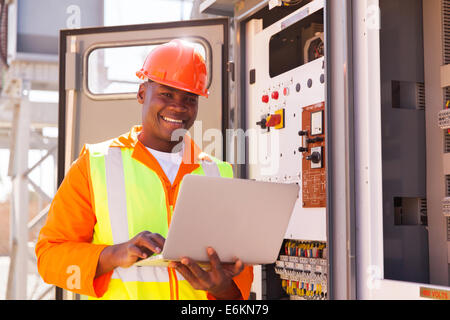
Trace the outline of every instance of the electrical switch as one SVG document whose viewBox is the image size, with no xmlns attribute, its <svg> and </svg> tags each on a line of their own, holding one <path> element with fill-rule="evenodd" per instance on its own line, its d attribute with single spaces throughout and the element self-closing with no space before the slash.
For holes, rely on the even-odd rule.
<svg viewBox="0 0 450 320">
<path fill-rule="evenodd" d="M 311 161 L 311 169 L 321 169 L 323 166 L 323 152 L 322 147 L 313 147 L 315 148 L 311 148 L 311 154 L 305 158 L 307 159 L 305 160 Z"/>
<path fill-rule="evenodd" d="M 262 129 L 267 129 L 267 124 L 266 126 L 267 120 L 265 118 L 255 124 L 259 125 Z"/>
<path fill-rule="evenodd" d="M 285 109 L 282 109 L 277 111 L 273 114 L 268 116 L 255 124 L 259 125 L 262 129 L 273 128 L 277 129 L 281 129 L 285 128 Z"/>
<path fill-rule="evenodd" d="M 263 95 L 262 98 L 262 102 L 264 103 L 268 103 L 269 101 L 269 96 L 267 95 Z"/>
<path fill-rule="evenodd" d="M 276 111 L 275 114 L 271 115 L 266 118 L 266 126 L 270 128 L 270 127 L 274 127 L 276 129 L 281 129 L 285 128 L 285 120 L 284 122 L 285 116 L 285 109 L 283 109 Z"/>
<path fill-rule="evenodd" d="M 321 162 L 321 154 L 319 152 L 315 152 L 313 153 L 309 156 L 306 157 L 307 160 L 311 161 L 315 164 L 317 164 Z"/>
<path fill-rule="evenodd" d="M 288 89 L 287 87 L 283 89 L 283 92 L 284 96 L 288 96 L 289 94 L 289 87 Z"/>
<path fill-rule="evenodd" d="M 273 114 L 275 115 L 270 115 L 267 119 L 266 127 L 275 127 L 281 124 L 282 121 L 282 117 L 278 114 Z"/>
</svg>

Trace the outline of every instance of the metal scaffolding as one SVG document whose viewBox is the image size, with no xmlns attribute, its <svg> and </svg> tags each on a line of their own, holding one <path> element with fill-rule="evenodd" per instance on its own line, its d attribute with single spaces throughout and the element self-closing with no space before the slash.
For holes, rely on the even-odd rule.
<svg viewBox="0 0 450 320">
<path fill-rule="evenodd" d="M 47 215 L 49 205 L 42 209 L 43 203 L 49 204 L 53 195 L 46 192 L 42 186 L 42 179 L 37 182 L 32 180 L 30 176 L 33 172 L 37 171 L 46 159 L 53 157 L 56 164 L 57 141 L 55 137 L 48 137 L 43 135 L 43 127 L 57 127 L 57 103 L 38 103 L 30 100 L 31 90 L 43 88 L 57 90 L 57 64 L 53 63 L 22 62 L 13 61 L 5 73 L 4 82 L 0 103 L 0 121 L 1 129 L 0 148 L 9 148 L 10 154 L 8 174 L 12 182 L 10 221 L 10 262 L 6 299 L 37 299 L 46 297 L 53 287 L 44 284 L 37 272 L 34 247 L 38 232 Z M 29 191 L 30 187 L 38 196 L 39 212 L 30 222 Z M 41 150 L 42 157 L 35 164 L 29 165 L 29 153 L 30 149 Z"/>
</svg>

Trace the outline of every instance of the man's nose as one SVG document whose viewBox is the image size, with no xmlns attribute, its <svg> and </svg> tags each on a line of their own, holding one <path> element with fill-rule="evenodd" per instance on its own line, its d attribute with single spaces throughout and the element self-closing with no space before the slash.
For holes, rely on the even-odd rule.
<svg viewBox="0 0 450 320">
<path fill-rule="evenodd" d="M 184 102 L 182 101 L 172 101 L 168 107 L 173 110 L 177 112 L 183 112 L 187 111 L 187 108 Z"/>
<path fill-rule="evenodd" d="M 185 101 L 184 97 L 177 96 L 179 97 L 175 97 L 170 103 L 169 107 L 170 107 L 179 112 L 182 112 L 187 111 L 188 108 L 185 102 Z"/>
</svg>

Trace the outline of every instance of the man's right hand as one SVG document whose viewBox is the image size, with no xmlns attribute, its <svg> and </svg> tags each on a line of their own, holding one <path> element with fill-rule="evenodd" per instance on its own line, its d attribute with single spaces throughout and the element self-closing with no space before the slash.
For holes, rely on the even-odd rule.
<svg viewBox="0 0 450 320">
<path fill-rule="evenodd" d="M 140 259 L 144 259 L 155 253 L 161 253 L 165 240 L 160 234 L 152 233 L 148 231 L 143 231 L 135 236 L 135 237 L 124 243 L 110 246 L 105 248 L 100 254 L 96 272 L 96 278 L 115 269 L 117 267 L 127 268 L 131 266 Z"/>
</svg>

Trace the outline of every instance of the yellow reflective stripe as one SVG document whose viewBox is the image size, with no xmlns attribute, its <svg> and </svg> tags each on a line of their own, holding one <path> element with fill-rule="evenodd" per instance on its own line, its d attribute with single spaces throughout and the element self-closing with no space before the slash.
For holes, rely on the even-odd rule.
<svg viewBox="0 0 450 320">
<path fill-rule="evenodd" d="M 201 290 L 194 290 L 187 280 L 180 280 L 179 278 L 178 284 L 179 300 L 207 300 L 207 295 L 205 291 Z M 180 275 L 177 271 L 177 276 L 179 277 Z"/>
<path fill-rule="evenodd" d="M 145 165 L 132 158 L 133 149 L 122 149 L 122 155 L 124 172 L 126 172 L 125 179 L 126 198 L 128 218 L 128 226 L 129 238 L 133 237 L 137 234 L 143 231 L 149 231 L 153 233 L 158 233 L 165 237 L 167 236 L 168 227 L 167 222 L 167 215 L 166 196 L 164 191 L 164 187 L 158 175 L 153 170 L 149 170 Z"/>
<path fill-rule="evenodd" d="M 200 166 L 191 172 L 190 174 L 200 175 L 204 176 L 202 175 L 205 175 L 204 171 L 201 165 Z M 183 181 L 182 179 L 181 182 Z"/>
<path fill-rule="evenodd" d="M 136 281 L 132 282 L 123 282 L 118 279 L 111 279 L 107 290 L 103 297 L 97 298 L 89 297 L 90 300 L 160 300 L 170 300 L 170 287 L 168 282 L 159 283 L 157 282 L 140 282 Z"/>
<path fill-rule="evenodd" d="M 89 160 L 91 181 L 93 189 L 95 213 L 97 222 L 94 227 L 93 240 L 92 242 L 96 244 L 102 244 L 113 245 L 114 243 L 111 228 L 108 207 L 108 200 L 106 184 L 105 159 L 103 155 L 94 152 L 90 152 Z"/>
<path fill-rule="evenodd" d="M 228 178 L 233 178 L 234 174 L 233 175 L 233 170 L 231 164 L 224 162 L 222 162 L 218 164 L 219 170 L 221 174 L 221 177 Z"/>
</svg>

